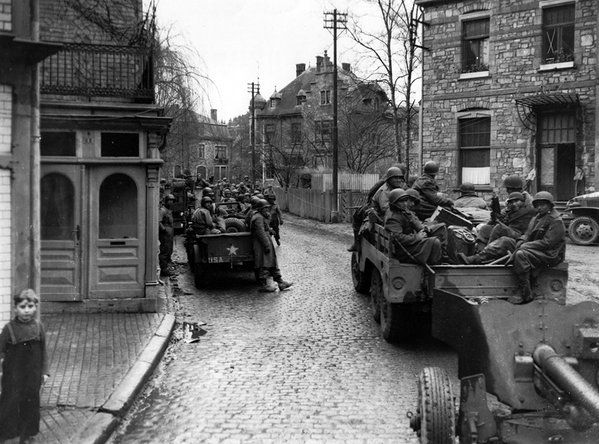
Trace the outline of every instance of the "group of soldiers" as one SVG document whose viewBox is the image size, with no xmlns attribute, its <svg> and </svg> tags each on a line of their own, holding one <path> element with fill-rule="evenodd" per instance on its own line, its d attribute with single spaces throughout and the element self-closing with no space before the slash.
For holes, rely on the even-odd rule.
<svg viewBox="0 0 599 444">
<path fill-rule="evenodd" d="M 429 265 L 448 263 L 471 265 L 482 265 L 492 263 L 512 264 L 518 284 L 519 294 L 510 298 L 511 303 L 526 303 L 533 299 L 530 277 L 536 268 L 556 266 L 565 259 L 565 228 L 561 217 L 554 207 L 554 198 L 549 192 L 541 191 L 532 198 L 523 188 L 523 180 L 518 176 L 509 176 L 503 181 L 508 195 L 504 210 L 499 209 L 499 200 L 494 196 L 490 220 L 473 229 L 472 237 L 476 239 L 476 253 L 469 255 L 463 252 L 450 256 L 447 251 L 448 239 L 452 234 L 445 223 L 432 221 L 431 217 L 439 206 L 451 211 L 455 208 L 465 207 L 487 209 L 487 203 L 475 193 L 474 185 L 465 183 L 460 187 L 461 196 L 454 201 L 440 193 L 436 178 L 439 168 L 435 162 L 429 161 L 424 166 L 422 175 L 415 180 L 411 188 L 406 187 L 405 170 L 401 165 L 389 168 L 384 178 L 370 190 L 366 204 L 355 213 L 353 222 L 354 234 L 354 244 L 347 250 L 356 252 L 360 247 L 360 237 L 375 223 L 383 224 L 390 237 L 393 255 L 401 261 Z"/>
<path fill-rule="evenodd" d="M 235 218 L 243 224 L 246 231 L 250 231 L 252 235 L 256 274 L 261 285 L 259 290 L 265 292 L 282 291 L 287 289 L 293 284 L 283 280 L 278 265 L 276 254 L 271 236 L 275 239 L 277 246 L 281 246 L 280 235 L 280 227 L 283 223 L 282 213 L 272 188 L 256 189 L 251 188 L 246 176 L 245 180 L 231 188 L 227 187 L 228 183 L 225 178 L 217 184 L 218 198 L 213 188 L 202 182 L 197 183 L 201 189 L 201 196 L 198 207 L 194 210 L 189 222 L 189 229 L 193 239 L 195 235 L 218 234 L 227 232 L 226 220 L 231 214 L 226 210 L 227 205 L 217 205 L 217 203 L 238 204 L 240 210 L 235 212 Z M 159 233 L 160 247 L 159 260 L 161 277 L 172 276 L 171 259 L 174 235 L 172 214 L 170 210 L 174 201 L 174 195 L 168 194 L 164 196 L 159 218 Z"/>
</svg>

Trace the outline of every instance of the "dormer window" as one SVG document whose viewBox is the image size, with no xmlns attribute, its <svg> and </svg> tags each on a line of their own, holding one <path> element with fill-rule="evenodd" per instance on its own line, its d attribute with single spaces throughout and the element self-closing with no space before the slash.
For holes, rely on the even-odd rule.
<svg viewBox="0 0 599 444">
<path fill-rule="evenodd" d="M 306 101 L 306 94 L 303 89 L 300 89 L 297 94 L 296 97 L 296 103 L 297 105 L 301 105 L 305 103 Z"/>
</svg>

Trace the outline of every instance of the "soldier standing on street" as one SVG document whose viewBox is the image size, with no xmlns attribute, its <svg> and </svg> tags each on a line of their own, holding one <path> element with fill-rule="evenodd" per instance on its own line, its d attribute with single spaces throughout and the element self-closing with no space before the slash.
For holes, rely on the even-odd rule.
<svg viewBox="0 0 599 444">
<path fill-rule="evenodd" d="M 413 188 L 419 192 L 420 196 L 420 204 L 416 210 L 416 214 L 421 221 L 430 218 L 438 206 L 445 207 L 453 207 L 453 202 L 451 199 L 444 197 L 438 195 L 439 189 L 435 179 L 436 175 L 439 171 L 439 167 L 437 163 L 433 161 L 429 161 L 424 165 L 423 174 L 413 183 Z"/>
<path fill-rule="evenodd" d="M 277 246 L 281 246 L 280 239 L 280 225 L 283 225 L 282 213 L 278 204 L 276 204 L 276 195 L 273 193 L 266 195 L 266 199 L 270 205 L 270 226 L 274 232 L 273 235 L 277 244 Z"/>
<path fill-rule="evenodd" d="M 264 292 L 271 292 L 276 291 L 276 286 L 267 284 L 268 277 L 272 276 L 273 280 L 277 283 L 280 291 L 288 289 L 293 284 L 283 280 L 279 269 L 275 250 L 271 239 L 269 222 L 270 206 L 266 200 L 260 199 L 256 204 L 256 209 L 252 216 L 250 224 L 250 229 L 252 236 L 255 262 L 255 266 L 259 280 L 261 284 L 259 291 Z"/>
<path fill-rule="evenodd" d="M 163 204 L 160 209 L 159 218 L 159 239 L 160 243 L 159 250 L 160 277 L 172 276 L 174 274 L 169 267 L 173 250 L 174 233 L 173 222 L 173 218 L 171 209 L 175 199 L 172 194 L 167 194 L 163 200 Z"/>
</svg>

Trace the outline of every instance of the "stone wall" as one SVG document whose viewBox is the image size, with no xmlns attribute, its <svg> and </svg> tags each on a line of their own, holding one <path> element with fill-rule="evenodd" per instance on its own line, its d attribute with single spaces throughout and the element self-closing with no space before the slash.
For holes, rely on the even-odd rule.
<svg viewBox="0 0 599 444">
<path fill-rule="evenodd" d="M 519 115 L 515 100 L 546 93 L 577 93 L 580 100 L 579 127 L 576 143 L 576 165 L 585 168 L 588 183 L 594 181 L 595 129 L 597 70 L 597 15 L 599 8 L 596 0 L 581 0 L 576 2 L 574 68 L 543 70 L 541 57 L 542 47 L 541 31 L 542 13 L 539 0 L 508 0 L 486 1 L 472 1 L 438 2 L 426 5 L 424 21 L 431 25 L 424 28 L 424 46 L 432 50 L 424 53 L 423 72 L 422 130 L 423 162 L 432 159 L 438 161 L 441 167 L 439 178 L 441 189 L 450 189 L 457 186 L 459 181 L 458 142 L 458 117 L 475 117 L 485 113 L 491 117 L 491 188 L 499 188 L 503 178 L 510 174 L 526 175 L 535 165 L 536 130 L 535 123 L 524 125 Z M 487 12 L 490 19 L 489 46 L 489 70 L 487 76 L 474 78 L 461 74 L 461 18 L 467 18 L 469 13 L 477 14 L 481 11 Z"/>
</svg>

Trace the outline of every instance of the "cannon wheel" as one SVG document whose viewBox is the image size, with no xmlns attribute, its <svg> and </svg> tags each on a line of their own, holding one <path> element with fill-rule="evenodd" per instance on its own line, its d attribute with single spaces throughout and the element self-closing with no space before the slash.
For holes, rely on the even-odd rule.
<svg viewBox="0 0 599 444">
<path fill-rule="evenodd" d="M 599 225 L 596 220 L 588 216 L 579 216 L 570 222 L 568 230 L 570 239 L 575 243 L 581 245 L 589 245 L 595 243 L 599 238 Z"/>
<path fill-rule="evenodd" d="M 426 367 L 420 373 L 418 379 L 418 408 L 421 420 L 420 437 L 421 444 L 453 444 L 455 441 L 455 429 L 456 415 L 451 382 L 447 374 L 444 370 L 437 367 Z"/>
<path fill-rule="evenodd" d="M 388 342 L 398 342 L 409 338 L 414 331 L 414 326 L 411 320 L 411 307 L 404 304 L 390 303 L 383 298 L 380 303 L 380 312 L 381 332 L 384 339 Z"/>
<path fill-rule="evenodd" d="M 382 300 L 384 300 L 382 279 L 378 270 L 373 269 L 371 275 L 370 292 L 371 310 L 374 318 L 377 323 L 380 322 L 380 305 Z"/>
<path fill-rule="evenodd" d="M 355 290 L 359 293 L 366 294 L 370 287 L 370 278 L 366 270 L 363 272 L 360 271 L 358 257 L 358 253 L 353 251 L 351 259 L 351 267 L 352 279 Z"/>
</svg>

